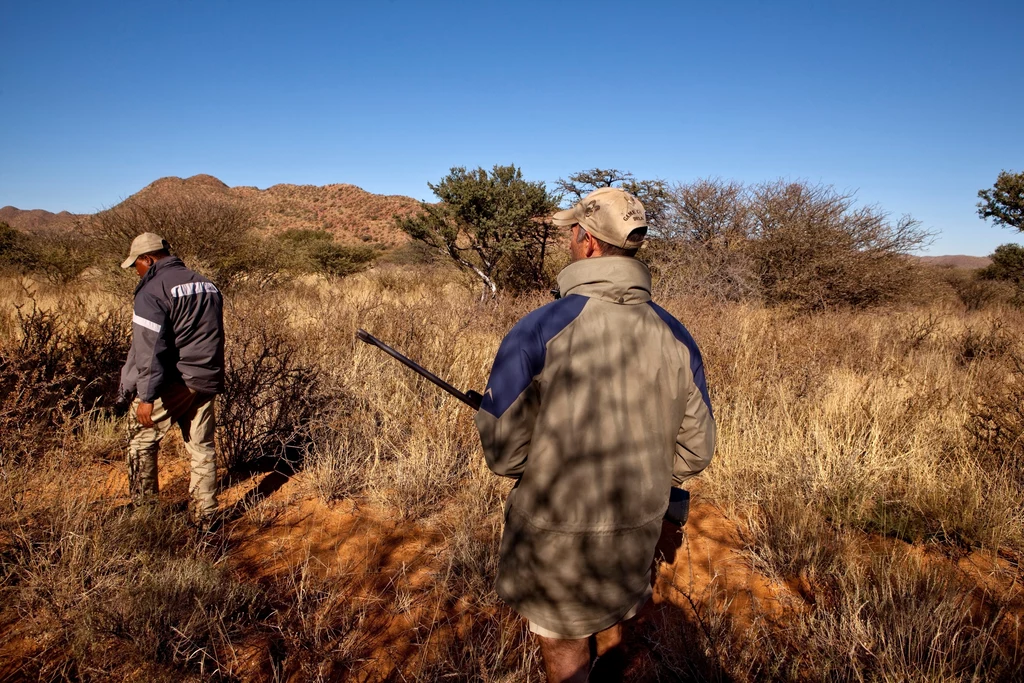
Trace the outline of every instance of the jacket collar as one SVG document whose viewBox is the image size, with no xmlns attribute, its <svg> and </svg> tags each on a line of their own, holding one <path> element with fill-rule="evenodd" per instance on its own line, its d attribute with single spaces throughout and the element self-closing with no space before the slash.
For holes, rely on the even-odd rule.
<svg viewBox="0 0 1024 683">
<path fill-rule="evenodd" d="M 142 289 L 142 287 L 154 278 L 158 272 L 171 267 L 184 265 L 180 258 L 175 256 L 171 256 L 159 260 L 151 266 L 145 275 L 141 279 L 135 289 L 135 295 Z"/>
<path fill-rule="evenodd" d="M 647 266 L 634 258 L 609 256 L 579 260 L 566 267 L 558 274 L 557 279 L 561 296 L 575 294 L 621 304 L 637 304 L 649 302 L 651 298 L 651 275 Z"/>
</svg>

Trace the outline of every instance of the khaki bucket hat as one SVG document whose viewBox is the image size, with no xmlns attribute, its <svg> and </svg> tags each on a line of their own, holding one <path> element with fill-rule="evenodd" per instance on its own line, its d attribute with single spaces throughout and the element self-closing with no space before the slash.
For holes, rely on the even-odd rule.
<svg viewBox="0 0 1024 683">
<path fill-rule="evenodd" d="M 573 207 L 553 214 L 552 220 L 556 226 L 565 227 L 578 223 L 590 234 L 612 245 L 628 249 L 638 248 L 644 240 L 644 232 L 630 240 L 630 235 L 635 229 L 648 227 L 642 203 L 631 194 L 619 188 L 606 187 L 594 190 Z"/>
<path fill-rule="evenodd" d="M 132 241 L 128 258 L 120 265 L 124 270 L 132 267 L 140 255 L 163 250 L 169 250 L 169 243 L 157 234 L 151 232 L 147 232 L 139 235 Z"/>
</svg>

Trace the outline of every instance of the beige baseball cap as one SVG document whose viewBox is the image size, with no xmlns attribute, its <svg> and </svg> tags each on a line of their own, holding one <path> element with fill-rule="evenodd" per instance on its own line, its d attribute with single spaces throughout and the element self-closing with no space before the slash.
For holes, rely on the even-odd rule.
<svg viewBox="0 0 1024 683">
<path fill-rule="evenodd" d="M 128 258 L 120 265 L 124 270 L 132 267 L 139 256 L 145 254 L 162 250 L 169 250 L 169 243 L 157 234 L 151 232 L 147 232 L 139 235 L 132 241 Z"/>
<path fill-rule="evenodd" d="M 554 214 L 552 220 L 556 226 L 565 227 L 578 223 L 590 234 L 612 245 L 628 249 L 638 248 L 643 243 L 643 235 L 630 241 L 629 236 L 635 229 L 647 227 L 645 212 L 642 204 L 636 197 L 619 188 L 605 187 L 593 191 L 572 207 Z"/>
</svg>

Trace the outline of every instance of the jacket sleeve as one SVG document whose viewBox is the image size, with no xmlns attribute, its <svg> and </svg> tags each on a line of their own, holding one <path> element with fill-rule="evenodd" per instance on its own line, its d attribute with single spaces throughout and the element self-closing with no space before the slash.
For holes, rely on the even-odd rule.
<svg viewBox="0 0 1024 683">
<path fill-rule="evenodd" d="M 570 295 L 533 311 L 518 322 L 503 340 L 498 350 L 476 419 L 487 465 L 495 474 L 519 478 L 525 471 L 540 404 L 540 391 L 535 380 L 545 368 L 547 342 L 565 329 L 580 315 L 589 300 L 585 296 Z"/>
<path fill-rule="evenodd" d="M 137 371 L 137 388 L 139 400 L 144 403 L 151 403 L 156 399 L 167 373 L 164 365 L 168 351 L 173 346 L 167 342 L 172 333 L 167 305 L 156 297 L 145 292 L 141 292 L 136 296 L 133 314 L 133 347 L 135 351 L 135 363 Z"/>
<path fill-rule="evenodd" d="M 534 357 L 529 344 L 524 344 L 523 330 L 517 326 L 503 341 L 496 356 L 480 408 L 475 418 L 486 462 L 491 471 L 501 476 L 518 477 L 525 471 L 539 405 L 539 393 L 533 379 L 540 372 L 536 367 L 538 359 Z"/>
<path fill-rule="evenodd" d="M 684 418 L 677 435 L 673 471 L 673 486 L 678 487 L 704 470 L 711 461 L 716 441 L 716 425 L 706 390 L 701 391 L 704 380 L 702 367 L 695 377 L 688 396 Z"/>
<path fill-rule="evenodd" d="M 124 394 L 130 394 L 136 391 L 138 375 L 135 357 L 135 336 L 133 332 L 133 339 L 128 354 L 127 359 L 121 370 L 120 377 L 119 393 Z"/>
<path fill-rule="evenodd" d="M 538 402 L 535 387 L 531 384 L 509 408 L 499 417 L 493 415 L 482 407 L 478 412 L 475 420 L 480 436 L 486 463 L 491 471 L 498 475 L 517 478 L 522 475 L 526 467 L 537 411 Z"/>
</svg>

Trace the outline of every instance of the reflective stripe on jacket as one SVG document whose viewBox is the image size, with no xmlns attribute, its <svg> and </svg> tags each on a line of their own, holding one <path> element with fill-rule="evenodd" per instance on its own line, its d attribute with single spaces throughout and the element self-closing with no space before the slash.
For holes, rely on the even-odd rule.
<svg viewBox="0 0 1024 683">
<path fill-rule="evenodd" d="M 616 623 L 642 596 L 648 585 L 650 568 L 671 489 L 704 470 L 712 456 L 716 432 L 699 348 L 684 326 L 650 300 L 650 272 L 641 262 L 625 257 L 600 257 L 574 262 L 557 276 L 563 297 L 527 315 L 507 335 L 499 348 L 476 420 L 488 466 L 494 473 L 519 478 L 506 506 L 506 523 L 501 543 L 497 590 L 504 600 L 529 619 L 555 632 L 597 631 Z"/>
<path fill-rule="evenodd" d="M 208 394 L 222 393 L 224 386 L 224 359 L 223 302 L 221 293 L 211 281 L 187 268 L 178 257 L 167 257 L 154 263 L 136 288 L 133 315 L 133 338 L 129 355 L 121 374 L 122 389 L 129 391 L 136 389 L 142 402 L 152 402 L 167 383 L 182 381 L 189 389 Z"/>
</svg>

